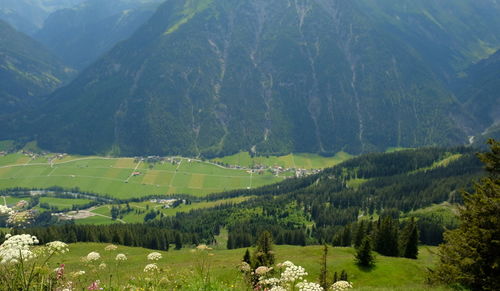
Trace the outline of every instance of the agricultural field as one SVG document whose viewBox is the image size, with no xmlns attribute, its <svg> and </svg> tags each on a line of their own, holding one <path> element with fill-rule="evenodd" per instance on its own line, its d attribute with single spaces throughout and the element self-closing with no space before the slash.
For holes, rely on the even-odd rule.
<svg viewBox="0 0 500 291">
<path fill-rule="evenodd" d="M 93 202 L 93 200 L 87 199 L 75 199 L 65 198 L 45 197 L 41 197 L 40 200 L 40 204 L 45 203 L 52 207 L 55 207 L 59 209 L 70 209 L 74 206 L 72 205 L 81 206 Z"/>
<path fill-rule="evenodd" d="M 111 195 L 112 197 L 125 199 L 135 197 L 142 197 L 154 194 L 189 194 L 199 196 L 228 190 L 252 188 L 281 181 L 293 173 L 282 173 L 278 176 L 268 171 L 257 174 L 244 169 L 230 169 L 208 162 L 183 158 L 176 158 L 171 162 L 166 162 L 150 164 L 129 158 L 116 158 L 65 156 L 57 158 L 52 155 L 32 157 L 19 153 L 15 153 L 0 157 L 0 189 L 16 187 L 37 188 L 47 188 L 53 186 L 59 186 L 65 188 L 72 188 L 77 187 L 82 191 Z"/>
<path fill-rule="evenodd" d="M 434 253 L 435 247 L 421 246 L 418 260 L 399 258 L 386 257 L 378 255 L 375 267 L 371 269 L 363 269 L 354 264 L 354 248 L 329 248 L 327 265 L 329 273 L 329 278 L 333 278 L 333 272 L 347 271 L 348 280 L 352 282 L 356 290 L 449 290 L 425 285 L 426 268 L 433 266 L 437 258 Z M 60 263 L 64 263 L 68 272 L 83 270 L 88 270 L 88 266 L 83 263 L 80 258 L 93 251 L 99 252 L 103 258 L 96 264 L 103 262 L 107 265 L 106 269 L 98 271 L 101 281 L 107 281 L 112 273 L 112 278 L 120 278 L 120 282 L 125 282 L 129 276 L 143 273 L 143 268 L 148 262 L 145 256 L 152 251 L 146 249 L 120 246 L 114 251 L 105 251 L 106 244 L 90 243 L 77 243 L 70 245 L 70 252 L 63 256 L 54 258 L 51 263 L 56 267 Z M 242 277 L 237 267 L 243 256 L 245 249 L 229 250 L 216 250 L 210 251 L 214 256 L 208 256 L 212 279 L 228 287 L 233 286 L 234 290 L 244 290 Z M 164 257 L 156 263 L 164 270 L 166 275 L 177 280 L 196 280 L 196 273 L 192 272 L 200 261 L 200 252 L 194 252 L 190 249 L 164 251 L 159 253 Z M 289 260 L 296 264 L 304 267 L 309 274 L 306 278 L 309 281 L 318 281 L 322 246 L 274 246 L 278 262 Z M 116 253 L 122 253 L 126 255 L 128 260 L 117 267 L 115 259 Z"/>
<path fill-rule="evenodd" d="M 283 156 L 271 156 L 267 157 L 263 156 L 251 157 L 248 152 L 240 152 L 240 153 L 226 157 L 213 159 L 213 161 L 232 165 L 238 165 L 244 167 L 252 167 L 256 165 L 262 165 L 270 167 L 279 166 L 285 168 L 317 169 L 321 169 L 333 166 L 353 157 L 346 152 L 340 152 L 331 157 L 324 157 L 319 155 L 303 153 L 295 154 L 291 154 Z"/>
</svg>

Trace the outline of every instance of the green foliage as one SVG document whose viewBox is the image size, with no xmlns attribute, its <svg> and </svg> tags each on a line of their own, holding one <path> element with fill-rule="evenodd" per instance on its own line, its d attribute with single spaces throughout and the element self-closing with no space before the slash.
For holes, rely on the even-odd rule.
<svg viewBox="0 0 500 291">
<path fill-rule="evenodd" d="M 500 233 L 500 221 L 497 216 L 500 211 L 500 142 L 489 140 L 491 151 L 487 153 L 480 153 L 479 157 L 484 164 L 490 175 L 476 184 L 474 193 L 464 193 L 464 207 L 459 209 L 460 228 L 445 233 L 445 243 L 439 247 L 439 264 L 431 274 L 431 279 L 450 284 L 460 284 L 474 290 L 500 290 L 500 245 L 499 241 Z"/>
<path fill-rule="evenodd" d="M 328 256 L 328 247 L 325 243 L 323 246 L 323 250 L 321 260 L 321 265 L 319 279 L 319 283 L 323 289 L 327 289 L 329 285 L 328 278 L 327 260 Z"/>
<path fill-rule="evenodd" d="M 418 247 L 419 237 L 418 228 L 415 219 L 412 217 L 410 221 L 406 223 L 406 225 L 402 231 L 400 235 L 400 255 L 407 258 L 416 259 L 418 255 Z"/>
<path fill-rule="evenodd" d="M 275 261 L 275 254 L 273 250 L 273 241 L 271 233 L 267 231 L 263 231 L 260 235 L 257 241 L 256 248 L 253 255 L 252 260 L 252 265 L 254 269 L 255 269 L 261 266 L 265 266 L 270 267 L 274 265 Z"/>
<path fill-rule="evenodd" d="M 357 263 L 361 266 L 366 267 L 370 267 L 374 265 L 375 261 L 375 259 L 372 250 L 372 244 L 371 240 L 369 236 L 366 236 L 362 241 L 362 242 L 360 246 L 356 251 L 356 253 L 355 258 Z M 344 279 L 341 273 L 340 281 Z"/>
</svg>

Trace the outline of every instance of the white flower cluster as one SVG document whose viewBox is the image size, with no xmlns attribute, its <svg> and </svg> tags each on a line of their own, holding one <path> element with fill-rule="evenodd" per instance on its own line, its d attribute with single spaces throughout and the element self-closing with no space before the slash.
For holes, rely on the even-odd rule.
<svg viewBox="0 0 500 291">
<path fill-rule="evenodd" d="M 274 286 L 270 289 L 268 290 L 271 291 L 287 291 L 287 289 L 283 287 L 279 286 Z"/>
<path fill-rule="evenodd" d="M 31 211 L 25 211 L 19 212 L 11 211 L 7 220 L 7 224 L 12 226 L 19 227 L 23 226 L 27 224 L 30 224 L 30 220 L 34 217 Z"/>
<path fill-rule="evenodd" d="M 144 271 L 146 273 L 158 272 L 159 270 L 158 266 L 157 265 L 153 263 L 154 264 L 149 264 L 145 266 Z"/>
<path fill-rule="evenodd" d="M 115 259 L 117 261 L 126 261 L 127 259 L 126 255 L 125 254 L 121 254 L 121 253 L 117 255 Z"/>
<path fill-rule="evenodd" d="M 9 214 L 13 213 L 13 210 L 12 209 L 6 206 L 2 205 L 0 205 L 0 215 L 5 215 L 3 214 L 11 215 Z"/>
<path fill-rule="evenodd" d="M 308 274 L 303 267 L 294 265 L 291 261 L 287 261 L 281 264 L 281 265 L 285 267 L 285 270 L 282 272 L 280 281 L 285 282 L 294 282 L 298 280 L 302 280 L 304 276 L 307 276 Z"/>
<path fill-rule="evenodd" d="M 281 281 L 277 278 L 270 278 L 264 279 L 266 278 L 262 277 L 259 280 L 259 284 L 262 285 L 276 287 L 274 286 L 279 286 L 280 282 Z"/>
<path fill-rule="evenodd" d="M 59 241 L 54 241 L 46 244 L 48 251 L 52 253 L 56 253 L 63 254 L 69 251 L 68 246 L 66 243 Z"/>
<path fill-rule="evenodd" d="M 16 263 L 20 260 L 29 260 L 35 257 L 35 254 L 29 248 L 34 245 L 39 243 L 38 239 L 34 236 L 27 234 L 16 235 L 12 236 L 8 233 L 5 238 L 7 239 L 0 247 L 0 252 L 1 264 Z"/>
<path fill-rule="evenodd" d="M 299 288 L 299 291 L 322 291 L 324 290 L 320 285 L 316 283 L 308 282 L 305 280 L 306 281 L 297 284 L 296 287 Z"/>
<path fill-rule="evenodd" d="M 99 260 L 101 257 L 99 253 L 95 252 L 91 252 L 86 256 L 86 260 L 90 262 Z"/>
<path fill-rule="evenodd" d="M 161 259 L 162 257 L 163 256 L 159 253 L 157 252 L 153 252 L 149 254 L 148 253 L 147 259 L 153 261 L 157 261 Z"/>
<path fill-rule="evenodd" d="M 105 251 L 113 251 L 117 249 L 118 247 L 115 245 L 111 244 L 105 247 Z"/>
<path fill-rule="evenodd" d="M 251 272 L 251 270 L 252 270 L 250 265 L 246 262 L 242 262 L 239 266 L 239 270 L 242 272 L 247 273 Z"/>
<path fill-rule="evenodd" d="M 336 281 L 330 288 L 330 290 L 335 291 L 342 291 L 353 288 L 352 283 L 345 281 Z"/>
<path fill-rule="evenodd" d="M 260 275 L 258 276 L 262 276 L 271 271 L 273 268 L 268 267 L 264 266 L 261 266 L 256 269 L 255 270 L 255 274 Z"/>
<path fill-rule="evenodd" d="M 72 273 L 72 277 L 77 278 L 75 277 L 79 277 L 85 275 L 86 272 L 82 270 L 75 272 Z"/>
</svg>

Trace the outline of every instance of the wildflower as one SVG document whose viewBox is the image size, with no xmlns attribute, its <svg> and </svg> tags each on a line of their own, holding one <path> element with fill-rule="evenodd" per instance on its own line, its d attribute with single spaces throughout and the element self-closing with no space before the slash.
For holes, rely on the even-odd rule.
<svg viewBox="0 0 500 291">
<path fill-rule="evenodd" d="M 65 265 L 63 264 L 61 264 L 60 267 L 59 267 L 55 269 L 56 275 L 56 279 L 58 280 L 62 279 L 64 275 L 64 271 Z"/>
<path fill-rule="evenodd" d="M 104 269 L 108 266 L 104 263 L 102 263 L 99 265 L 99 269 L 103 270 Z"/>
<path fill-rule="evenodd" d="M 300 283 L 299 283 L 295 286 L 299 288 L 299 291 L 322 291 L 324 290 L 319 284 L 305 281 Z"/>
<path fill-rule="evenodd" d="M 2 205 L 0 205 L 0 215 L 6 214 L 9 215 L 14 211 L 12 209 L 6 206 Z"/>
<path fill-rule="evenodd" d="M 0 257 L 1 259 L 0 264 L 18 263 L 21 260 L 29 260 L 37 256 L 30 250 L 30 246 L 32 246 L 39 243 L 38 239 L 34 236 L 27 234 L 22 234 L 20 235 L 6 235 L 6 240 L 0 247 Z"/>
<path fill-rule="evenodd" d="M 281 277 L 281 281 L 286 282 L 294 282 L 297 280 L 302 280 L 303 277 L 308 275 L 308 274 L 303 267 L 294 265 L 291 261 L 287 261 L 281 264 L 281 265 L 286 267 L 284 271 L 282 272 Z"/>
<path fill-rule="evenodd" d="M 263 277 L 262 276 L 259 280 L 259 284 L 265 286 L 272 286 L 270 287 L 278 286 L 280 284 L 280 280 L 277 278 L 269 278 L 267 279 Z"/>
<path fill-rule="evenodd" d="M 121 253 L 117 255 L 115 259 L 117 261 L 126 261 L 127 259 L 126 255 L 125 254 L 121 254 Z"/>
<path fill-rule="evenodd" d="M 101 290 L 103 289 L 99 287 L 100 282 L 101 281 L 97 280 L 95 281 L 88 287 L 86 288 L 89 290 Z"/>
<path fill-rule="evenodd" d="M 105 251 L 113 251 L 117 249 L 117 246 L 116 246 L 112 244 L 110 245 L 109 245 L 105 247 Z"/>
<path fill-rule="evenodd" d="M 88 262 L 89 261 L 96 261 L 100 259 L 101 257 L 99 253 L 95 252 L 92 252 L 88 254 L 86 258 Z"/>
<path fill-rule="evenodd" d="M 69 251 L 68 246 L 67 244 L 59 241 L 54 241 L 46 244 L 47 247 L 49 251 L 50 252 L 63 254 Z"/>
<path fill-rule="evenodd" d="M 147 259 L 153 261 L 157 261 L 161 259 L 162 257 L 163 256 L 159 253 L 157 252 L 154 252 L 150 253 L 147 257 Z"/>
<path fill-rule="evenodd" d="M 283 287 L 279 286 L 274 286 L 270 289 L 268 290 L 271 291 L 287 291 L 287 289 Z"/>
<path fill-rule="evenodd" d="M 251 270 L 251 266 L 246 262 L 242 262 L 239 267 L 240 271 L 242 272 L 249 273 Z"/>
<path fill-rule="evenodd" d="M 205 244 L 201 244 L 197 246 L 196 249 L 202 251 L 208 250 L 212 250 L 213 249 L 209 247 Z"/>
<path fill-rule="evenodd" d="M 82 270 L 75 272 L 72 273 L 72 277 L 77 278 L 75 277 L 79 277 L 85 275 L 86 272 Z"/>
<path fill-rule="evenodd" d="M 146 273 L 158 272 L 159 270 L 158 266 L 157 265 L 153 263 L 154 264 L 149 264 L 145 266 L 144 271 Z"/>
<path fill-rule="evenodd" d="M 30 220 L 34 217 L 33 216 L 32 212 L 28 210 L 29 211 L 16 212 L 12 211 L 9 213 L 9 217 L 6 221 L 8 225 L 11 225 L 16 227 L 20 227 L 24 225 L 25 224 L 30 224 Z"/>
<path fill-rule="evenodd" d="M 255 274 L 260 275 L 258 276 L 262 276 L 264 275 L 272 270 L 273 269 L 265 266 L 261 266 L 259 267 L 255 270 Z"/>
<path fill-rule="evenodd" d="M 335 291 L 342 291 L 353 288 L 352 283 L 345 281 L 336 281 L 330 288 L 330 290 Z"/>
</svg>

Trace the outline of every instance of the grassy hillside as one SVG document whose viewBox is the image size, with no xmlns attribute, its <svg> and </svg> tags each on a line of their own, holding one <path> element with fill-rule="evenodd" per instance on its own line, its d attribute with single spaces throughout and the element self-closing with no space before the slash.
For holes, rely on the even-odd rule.
<svg viewBox="0 0 500 291">
<path fill-rule="evenodd" d="M 432 267 L 437 257 L 433 253 L 434 247 L 421 246 L 419 259 L 415 260 L 377 256 L 376 266 L 371 270 L 362 269 L 355 265 L 353 260 L 354 248 L 330 248 L 328 259 L 328 269 L 332 278 L 334 271 L 340 272 L 345 269 L 356 290 L 432 290 L 424 284 L 426 268 Z M 126 282 L 125 278 L 140 276 L 143 272 L 143 268 L 148 262 L 145 256 L 152 251 L 146 249 L 120 246 L 117 250 L 111 252 L 103 250 L 107 244 L 87 243 L 70 244 L 70 251 L 67 255 L 53 260 L 54 266 L 58 263 L 65 263 L 67 271 L 90 270 L 79 259 L 93 251 L 99 252 L 107 266 L 105 270 L 99 271 L 101 281 L 106 282 L 109 278 L 109 274 L 113 274 L 113 278 L 120 278 L 120 282 Z M 228 290 L 244 290 L 242 278 L 237 268 L 245 249 L 235 250 L 212 250 L 213 256 L 208 257 L 211 269 L 212 279 L 226 286 Z M 172 279 L 187 282 L 196 280 L 196 267 L 199 260 L 199 254 L 192 252 L 189 248 L 176 251 L 162 252 L 163 257 L 157 264 L 166 270 L 165 275 Z M 276 246 L 275 249 L 278 262 L 289 260 L 304 267 L 310 274 L 306 277 L 310 281 L 317 281 L 320 267 L 321 246 L 298 247 L 294 246 Z M 129 260 L 117 267 L 114 260 L 117 253 L 125 253 Z"/>
</svg>

